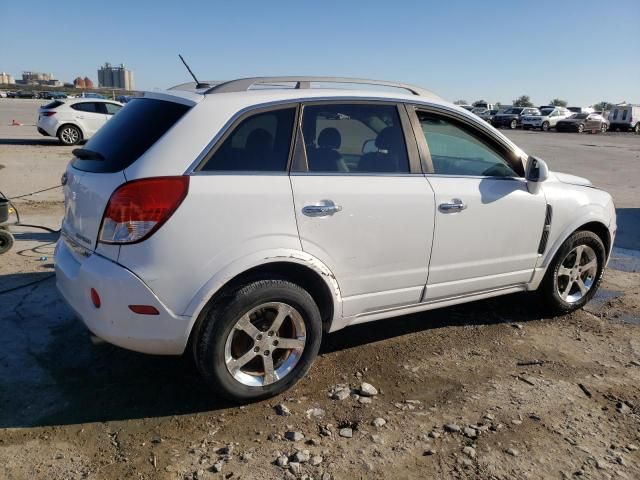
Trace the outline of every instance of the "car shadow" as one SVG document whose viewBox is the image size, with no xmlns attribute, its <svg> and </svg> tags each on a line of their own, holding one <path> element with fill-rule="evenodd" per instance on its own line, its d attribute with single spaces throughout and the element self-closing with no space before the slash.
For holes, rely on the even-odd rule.
<svg viewBox="0 0 640 480">
<path fill-rule="evenodd" d="M 199 376 L 188 353 L 180 357 L 151 356 L 128 351 L 105 343 L 92 336 L 64 303 L 57 292 L 51 271 L 26 274 L 11 274 L 0 277 L 0 328 L 3 333 L 0 343 L 0 428 L 60 425 L 177 415 L 219 410 L 235 406 L 206 388 Z M 502 298 L 369 323 L 326 335 L 321 349 L 321 353 L 330 353 L 421 331 L 444 328 L 454 325 L 478 325 L 511 322 L 522 322 L 540 318 L 541 314 L 534 300 L 525 295 L 510 295 Z M 1 292 L 21 285 L 29 285 L 9 293 Z"/>
<path fill-rule="evenodd" d="M 617 208 L 616 210 L 618 231 L 614 242 L 614 246 L 621 248 L 633 250 L 640 250 L 640 208 Z"/>
</svg>

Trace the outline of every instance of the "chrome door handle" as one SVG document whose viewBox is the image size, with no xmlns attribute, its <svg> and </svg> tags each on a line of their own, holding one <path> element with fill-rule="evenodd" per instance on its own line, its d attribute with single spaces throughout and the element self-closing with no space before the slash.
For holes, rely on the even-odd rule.
<svg viewBox="0 0 640 480">
<path fill-rule="evenodd" d="M 454 199 L 451 203 L 443 203 L 439 205 L 439 210 L 444 213 L 454 213 L 459 212 L 467 208 L 467 205 L 458 199 Z"/>
<path fill-rule="evenodd" d="M 302 208 L 302 213 L 307 216 L 314 217 L 329 216 L 341 211 L 343 207 L 330 203 L 321 204 L 309 205 Z"/>
</svg>

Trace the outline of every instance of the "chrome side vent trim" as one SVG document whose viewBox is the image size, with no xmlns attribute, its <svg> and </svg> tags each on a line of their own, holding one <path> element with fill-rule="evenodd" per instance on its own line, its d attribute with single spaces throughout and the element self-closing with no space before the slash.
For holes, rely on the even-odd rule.
<svg viewBox="0 0 640 480">
<path fill-rule="evenodd" d="M 538 249 L 538 254 L 544 254 L 547 245 L 552 219 L 552 206 L 547 204 L 546 209 L 546 213 L 544 226 L 541 238 Z"/>
</svg>

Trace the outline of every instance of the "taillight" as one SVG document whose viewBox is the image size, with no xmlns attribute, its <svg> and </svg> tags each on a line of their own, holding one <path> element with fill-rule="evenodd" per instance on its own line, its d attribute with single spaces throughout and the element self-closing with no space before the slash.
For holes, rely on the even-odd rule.
<svg viewBox="0 0 640 480">
<path fill-rule="evenodd" d="M 55 115 L 57 113 L 54 111 L 45 111 L 41 113 L 42 116 L 47 117 Z"/>
<path fill-rule="evenodd" d="M 140 242 L 149 237 L 167 221 L 179 206 L 187 195 L 189 183 L 189 176 L 178 176 L 176 177 L 158 177 L 131 181 L 120 186 L 111 196 L 104 213 L 99 236 L 99 242 L 109 244 L 128 244 Z"/>
</svg>

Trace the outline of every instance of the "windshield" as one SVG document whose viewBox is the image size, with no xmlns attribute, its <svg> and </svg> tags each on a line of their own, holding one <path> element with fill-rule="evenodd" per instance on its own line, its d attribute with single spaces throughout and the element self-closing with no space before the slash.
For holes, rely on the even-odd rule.
<svg viewBox="0 0 640 480">
<path fill-rule="evenodd" d="M 477 107 L 472 109 L 472 112 L 477 114 L 482 113 L 484 113 L 486 110 L 486 108 L 482 107 Z"/>
<path fill-rule="evenodd" d="M 524 109 L 520 108 L 510 108 L 503 113 L 508 114 L 512 114 L 519 115 L 522 111 Z"/>
</svg>

